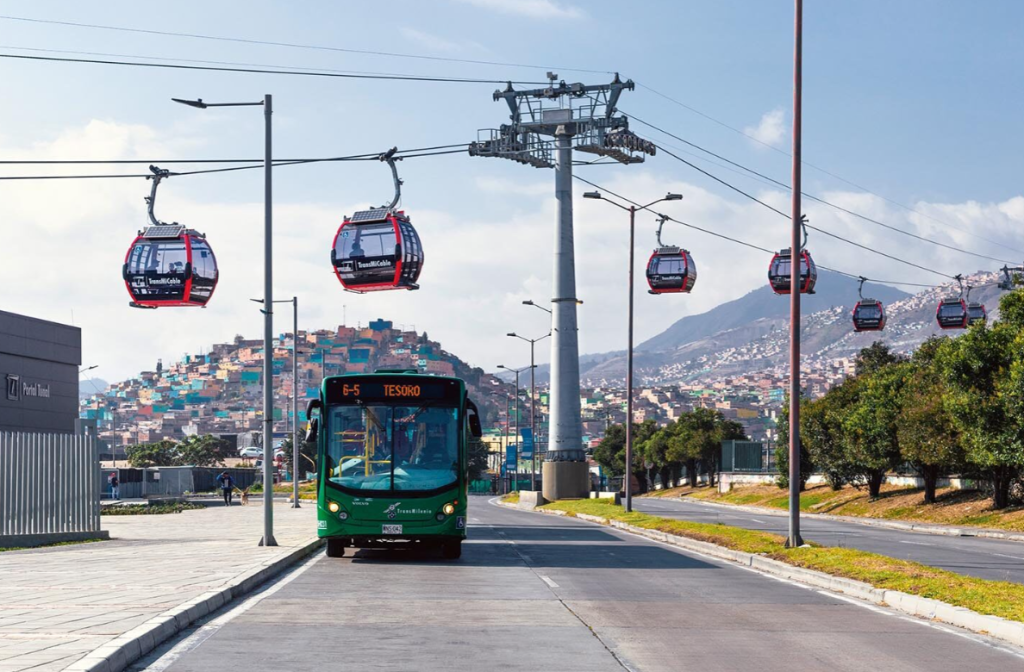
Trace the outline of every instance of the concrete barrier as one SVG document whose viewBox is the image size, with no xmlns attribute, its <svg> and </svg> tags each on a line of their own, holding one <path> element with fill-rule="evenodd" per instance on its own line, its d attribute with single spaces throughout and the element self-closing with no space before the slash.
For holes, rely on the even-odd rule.
<svg viewBox="0 0 1024 672">
<path fill-rule="evenodd" d="M 546 501 L 540 491 L 519 491 L 519 499 L 518 508 L 522 509 L 531 510 L 546 503 Z"/>
</svg>

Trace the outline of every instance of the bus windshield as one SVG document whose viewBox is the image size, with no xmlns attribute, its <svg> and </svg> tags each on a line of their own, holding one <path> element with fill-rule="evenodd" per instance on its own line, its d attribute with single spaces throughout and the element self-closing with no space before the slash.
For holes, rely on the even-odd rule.
<svg viewBox="0 0 1024 672">
<path fill-rule="evenodd" d="M 459 464 L 458 445 L 458 414 L 456 408 L 428 405 L 357 404 L 328 407 L 326 428 L 328 432 L 325 467 L 330 482 L 351 490 L 383 492 L 431 491 L 454 484 L 457 480 Z"/>
</svg>

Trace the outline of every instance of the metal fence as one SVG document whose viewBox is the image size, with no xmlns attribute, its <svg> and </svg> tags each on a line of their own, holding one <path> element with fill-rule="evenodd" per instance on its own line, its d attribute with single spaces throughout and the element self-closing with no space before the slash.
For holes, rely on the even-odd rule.
<svg viewBox="0 0 1024 672">
<path fill-rule="evenodd" d="M 8 543 L 18 543 L 18 537 L 51 537 L 55 540 L 83 533 L 98 533 L 100 529 L 99 499 L 96 495 L 100 484 L 98 449 L 94 439 L 85 435 L 0 432 L 0 538 Z"/>
<path fill-rule="evenodd" d="M 111 495 L 109 480 L 111 473 L 117 473 L 119 482 L 119 494 L 122 499 L 139 498 L 147 498 L 159 496 L 178 497 L 188 494 L 194 494 L 213 491 L 220 487 L 215 478 L 224 471 L 232 477 L 237 488 L 243 490 L 259 480 L 260 474 L 257 469 L 246 468 L 193 467 L 179 467 L 123 468 L 105 469 L 99 487 L 100 496 L 105 499 Z"/>
<path fill-rule="evenodd" d="M 727 473 L 767 473 L 774 470 L 773 457 L 772 451 L 760 442 L 748 441 L 729 440 L 722 441 L 720 471 Z"/>
</svg>

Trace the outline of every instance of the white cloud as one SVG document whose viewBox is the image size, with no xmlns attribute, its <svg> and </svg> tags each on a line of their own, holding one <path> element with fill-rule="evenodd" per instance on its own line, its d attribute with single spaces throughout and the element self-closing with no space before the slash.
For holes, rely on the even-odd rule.
<svg viewBox="0 0 1024 672">
<path fill-rule="evenodd" d="M 764 114 L 761 118 L 757 126 L 749 126 L 744 129 L 745 134 L 762 143 L 772 146 L 776 146 L 780 145 L 786 136 L 785 117 L 785 111 L 781 108 L 776 108 Z"/>
<path fill-rule="evenodd" d="M 506 195 L 537 196 L 549 195 L 553 193 L 554 187 L 551 181 L 530 183 L 523 183 L 511 179 L 487 176 L 480 176 L 475 179 L 475 183 L 478 189 L 484 192 L 489 193 Z"/>
<path fill-rule="evenodd" d="M 518 15 L 538 19 L 583 19 L 586 15 L 583 9 L 576 6 L 560 4 L 550 0 L 457 0 L 460 2 L 482 8 L 506 14 Z"/>
<path fill-rule="evenodd" d="M 403 27 L 399 29 L 400 34 L 407 40 L 428 49 L 436 52 L 455 53 L 464 51 L 468 49 L 479 50 L 485 50 L 478 42 L 457 42 L 446 39 L 439 36 L 416 29 L 407 27 Z"/>
</svg>

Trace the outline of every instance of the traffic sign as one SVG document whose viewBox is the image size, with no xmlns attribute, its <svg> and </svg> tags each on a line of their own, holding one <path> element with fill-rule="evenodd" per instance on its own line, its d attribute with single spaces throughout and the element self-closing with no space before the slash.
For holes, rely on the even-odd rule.
<svg viewBox="0 0 1024 672">
<path fill-rule="evenodd" d="M 524 428 L 521 430 L 522 440 L 522 448 L 520 458 L 524 460 L 532 460 L 534 455 L 534 440 L 532 432 L 529 428 Z"/>
<path fill-rule="evenodd" d="M 517 464 L 517 444 L 508 444 L 506 451 L 506 459 L 505 464 L 508 469 L 516 470 Z"/>
</svg>

